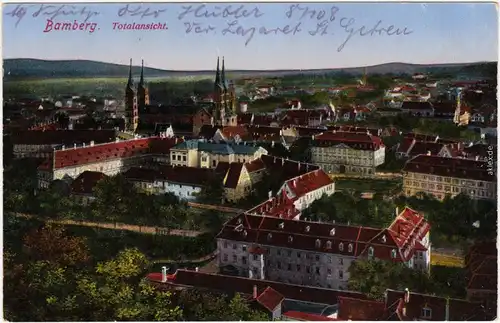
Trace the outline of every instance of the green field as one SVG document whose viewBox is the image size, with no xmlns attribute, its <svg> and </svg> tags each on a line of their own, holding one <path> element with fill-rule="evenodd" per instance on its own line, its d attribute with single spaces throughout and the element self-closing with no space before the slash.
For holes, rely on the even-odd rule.
<svg viewBox="0 0 500 323">
<path fill-rule="evenodd" d="M 386 193 L 393 193 L 401 188 L 402 182 L 401 180 L 371 179 L 363 179 L 351 178 L 347 179 L 343 178 L 341 179 L 336 179 L 335 186 L 336 190 L 341 191 L 345 190 L 349 190 L 363 192 Z"/>
</svg>

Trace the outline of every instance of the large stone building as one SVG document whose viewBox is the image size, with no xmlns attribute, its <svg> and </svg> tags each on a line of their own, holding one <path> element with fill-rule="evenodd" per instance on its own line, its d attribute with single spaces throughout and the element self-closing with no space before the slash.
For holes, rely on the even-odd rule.
<svg viewBox="0 0 500 323">
<path fill-rule="evenodd" d="M 75 179 L 82 173 L 86 171 L 100 172 L 110 176 L 126 171 L 132 167 L 144 166 L 149 163 L 153 163 L 157 160 L 165 160 L 160 156 L 169 156 L 169 149 L 181 141 L 175 138 L 150 137 L 100 144 L 91 143 L 87 145 L 85 143 L 81 146 L 68 148 L 62 147 L 54 150 L 48 159 L 38 167 L 38 186 L 46 189 L 53 180 L 66 180 Z"/>
<path fill-rule="evenodd" d="M 349 277 L 348 268 L 355 259 L 371 259 L 369 258 L 405 263 L 408 267 L 427 272 L 430 267 L 431 246 L 429 239 L 430 225 L 420 213 L 406 207 L 388 228 L 380 229 L 358 226 L 300 221 L 274 217 L 243 214 L 236 217 L 227 222 L 217 237 L 218 262 L 221 272 L 274 281 L 336 289 L 346 289 Z"/>
<path fill-rule="evenodd" d="M 179 166 L 197 167 L 204 168 L 216 168 L 219 162 L 224 162 L 228 163 L 239 162 L 243 163 L 254 160 L 267 153 L 267 152 L 264 148 L 255 146 L 234 144 L 218 143 L 209 142 L 202 140 L 188 140 L 173 147 L 170 151 L 170 160 L 172 165 Z"/>
<path fill-rule="evenodd" d="M 357 174 L 367 176 L 375 174 L 376 167 L 384 163 L 385 159 L 385 146 L 380 138 L 369 133 L 358 133 L 339 131 L 334 130 L 330 132 L 326 132 L 312 137 L 313 141 L 311 149 L 311 159 L 312 163 L 321 166 L 326 172 L 333 173 Z"/>
<path fill-rule="evenodd" d="M 420 192 L 434 195 L 438 199 L 442 200 L 446 195 L 455 196 L 461 193 L 467 194 L 474 199 L 488 199 L 493 200 L 497 198 L 496 177 L 496 169 L 493 163 L 490 165 L 486 162 L 478 160 L 472 160 L 460 158 L 449 158 L 424 155 L 420 155 L 407 162 L 403 170 L 403 191 L 406 196 L 412 196 Z"/>
</svg>

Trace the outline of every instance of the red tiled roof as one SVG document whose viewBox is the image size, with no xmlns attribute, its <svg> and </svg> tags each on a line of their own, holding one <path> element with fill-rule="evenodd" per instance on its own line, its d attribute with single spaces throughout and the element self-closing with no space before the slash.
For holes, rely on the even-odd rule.
<svg viewBox="0 0 500 323">
<path fill-rule="evenodd" d="M 410 150 L 414 144 L 415 144 L 416 140 L 412 138 L 403 138 L 403 139 L 397 150 L 398 153 L 407 154 L 409 154 Z"/>
<path fill-rule="evenodd" d="M 437 156 L 444 146 L 445 145 L 441 143 L 431 142 L 416 141 L 409 153 L 410 156 L 416 156 L 422 154 L 428 154 L 430 151 L 430 155 Z"/>
<path fill-rule="evenodd" d="M 304 301 L 322 304 L 332 305 L 336 304 L 338 296 L 366 299 L 366 295 L 357 292 L 349 291 L 344 291 L 299 285 L 288 284 L 279 282 L 235 276 L 231 276 L 178 269 L 175 274 L 168 279 L 167 283 L 157 284 L 158 287 L 179 286 L 191 286 L 197 288 L 206 289 L 224 292 L 231 294 L 236 293 L 251 294 L 255 285 L 260 291 L 270 287 L 282 295 L 287 299 L 291 299 L 299 301 Z M 148 279 L 153 282 L 161 282 L 161 274 L 153 275 L 149 274 Z"/>
<path fill-rule="evenodd" d="M 412 172 L 433 175 L 459 178 L 492 182 L 496 181 L 496 176 L 488 173 L 488 168 L 486 162 L 459 158 L 450 158 L 424 155 L 420 155 L 406 162 L 402 172 Z"/>
<path fill-rule="evenodd" d="M 384 147 L 382 141 L 379 137 L 375 136 L 365 133 L 364 134 L 351 132 L 339 131 L 335 131 L 329 132 L 325 132 L 319 135 L 313 137 L 315 144 L 319 146 L 326 145 L 334 145 L 342 143 L 351 147 L 351 148 L 363 150 L 377 150 L 382 147 Z"/>
<path fill-rule="evenodd" d="M 248 131 L 246 127 L 239 125 L 241 126 L 236 126 L 224 127 L 222 130 L 222 132 L 225 138 L 229 139 L 233 139 L 237 134 L 240 138 L 244 138 L 248 135 Z"/>
<path fill-rule="evenodd" d="M 333 319 L 329 317 L 316 314 L 302 312 L 296 311 L 288 311 L 283 314 L 284 317 L 291 318 L 298 321 L 337 321 L 337 319 Z"/>
<path fill-rule="evenodd" d="M 268 310 L 272 312 L 273 311 L 284 301 L 285 297 L 281 294 L 272 288 L 268 287 L 257 297 L 256 301 L 263 306 Z"/>
<path fill-rule="evenodd" d="M 364 300 L 356 298 L 342 297 L 338 297 L 338 309 L 337 320 L 355 320 L 368 321 L 383 320 L 385 313 L 385 304 L 382 302 L 368 300 Z"/>
<path fill-rule="evenodd" d="M 423 294 L 409 292 L 408 302 L 404 301 L 405 291 L 396 291 L 388 289 L 386 292 L 386 306 L 388 307 L 393 304 L 399 303 L 400 305 L 397 310 L 397 314 L 404 320 L 456 321 L 461 321 L 478 320 L 476 321 L 488 320 L 484 310 L 480 303 L 475 303 L 457 299 L 451 299 L 447 300 L 446 298 Z M 423 308 L 427 308 L 431 310 L 431 317 L 425 318 L 422 317 Z M 446 319 L 447 303 L 449 304 L 448 319 Z"/>
<path fill-rule="evenodd" d="M 477 243 L 471 247 L 465 259 L 465 263 L 467 271 L 467 288 L 469 289 L 490 290 L 495 291 L 497 290 L 498 266 L 496 241 L 486 241 Z"/>
<path fill-rule="evenodd" d="M 429 224 L 424 220 L 423 216 L 410 209 L 405 208 L 396 219 L 389 229 L 383 229 L 337 224 L 311 222 L 274 217 L 242 214 L 228 221 L 216 238 L 234 241 L 239 241 L 258 246 L 264 246 L 269 245 L 302 250 L 346 255 L 356 257 L 366 253 L 370 245 L 374 250 L 374 258 L 397 261 L 406 261 L 412 256 L 415 249 L 411 242 L 420 241 L 429 229 Z M 392 254 L 393 249 L 397 251 L 395 259 Z M 394 226 L 403 227 L 399 232 Z"/>
<path fill-rule="evenodd" d="M 71 184 L 71 192 L 75 194 L 92 194 L 94 188 L 99 181 L 107 177 L 106 175 L 100 172 L 85 171 L 79 175 Z"/>
<path fill-rule="evenodd" d="M 259 158 L 249 162 L 245 163 L 245 166 L 248 172 L 250 173 L 264 169 L 265 169 L 265 165 L 261 158 Z"/>
</svg>

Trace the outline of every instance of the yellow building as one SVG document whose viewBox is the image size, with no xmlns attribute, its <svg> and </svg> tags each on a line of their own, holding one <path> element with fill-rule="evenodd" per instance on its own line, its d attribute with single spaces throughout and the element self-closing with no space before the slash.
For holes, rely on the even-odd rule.
<svg viewBox="0 0 500 323">
<path fill-rule="evenodd" d="M 438 199 L 442 200 L 446 195 L 455 196 L 461 193 L 467 194 L 474 199 L 496 199 L 496 179 L 494 165 L 488 166 L 488 162 L 457 158 L 450 158 L 424 155 L 420 155 L 407 162 L 403 170 L 403 188 L 405 196 L 412 196 L 420 192 L 428 193 L 433 195 Z"/>
<path fill-rule="evenodd" d="M 313 146 L 311 149 L 311 162 L 319 166 L 329 173 L 341 173 L 365 175 L 374 175 L 376 167 L 384 163 L 385 159 L 385 147 L 379 137 L 366 133 L 359 133 L 339 131 L 334 131 L 330 132 L 325 132 L 313 137 Z"/>
<path fill-rule="evenodd" d="M 172 165 L 205 168 L 216 168 L 219 162 L 234 163 L 243 163 L 252 161 L 267 153 L 265 149 L 261 147 L 255 147 L 250 145 L 214 143 L 196 140 L 189 140 L 177 145 L 170 150 L 170 160 Z"/>
</svg>

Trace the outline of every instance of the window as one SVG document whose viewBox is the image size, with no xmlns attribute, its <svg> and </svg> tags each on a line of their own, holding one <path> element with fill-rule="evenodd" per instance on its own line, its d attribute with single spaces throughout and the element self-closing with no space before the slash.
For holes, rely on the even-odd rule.
<svg viewBox="0 0 500 323">
<path fill-rule="evenodd" d="M 277 263 L 277 268 L 280 269 L 281 269 L 281 263 L 279 260 Z"/>
<path fill-rule="evenodd" d="M 213 160 L 212 162 L 212 166 L 215 167 L 216 167 L 216 160 Z"/>
<path fill-rule="evenodd" d="M 332 257 L 330 256 L 328 256 L 328 263 L 332 263 Z"/>
<path fill-rule="evenodd" d="M 247 264 L 247 257 L 242 257 L 242 263 L 243 265 Z"/>
<path fill-rule="evenodd" d="M 338 274 L 339 279 L 343 280 L 343 272 L 344 271 L 340 270 L 339 269 Z"/>
<path fill-rule="evenodd" d="M 247 250 L 247 246 L 245 245 L 242 246 L 242 251 L 246 252 L 245 251 Z"/>
<path fill-rule="evenodd" d="M 397 255 L 397 251 L 394 249 L 392 249 L 391 252 L 391 258 L 395 259 Z"/>
<path fill-rule="evenodd" d="M 233 255 L 233 262 L 237 262 L 237 256 L 235 255 Z"/>
<path fill-rule="evenodd" d="M 353 246 L 354 245 L 350 244 L 348 246 L 348 252 L 352 253 L 353 251 Z"/>
<path fill-rule="evenodd" d="M 331 249 L 332 247 L 332 242 L 331 241 L 327 241 L 326 246 L 327 249 Z"/>
<path fill-rule="evenodd" d="M 339 245 L 339 250 L 342 251 L 343 251 L 344 247 L 343 243 L 341 242 Z"/>
<path fill-rule="evenodd" d="M 320 260 L 320 256 L 318 255 L 317 256 L 316 254 L 315 259 L 317 262 Z"/>
<path fill-rule="evenodd" d="M 320 268 L 318 267 L 316 267 L 315 270 L 316 275 L 320 275 Z"/>
<path fill-rule="evenodd" d="M 267 239 L 269 242 L 272 238 L 272 234 L 270 233 L 268 233 L 267 238 Z M 278 256 L 280 254 L 279 250 L 278 252 Z"/>
<path fill-rule="evenodd" d="M 309 275 L 311 272 L 311 267 L 310 266 L 306 266 L 306 271 Z"/>
<path fill-rule="evenodd" d="M 223 261 L 227 262 L 228 260 L 228 256 L 229 255 L 225 254 L 223 256 Z"/>
<path fill-rule="evenodd" d="M 299 273 L 301 269 L 301 265 L 296 265 L 297 270 Z"/>
<path fill-rule="evenodd" d="M 289 258 L 290 257 L 292 256 L 292 251 L 290 250 L 289 249 L 287 253 Z"/>
<path fill-rule="evenodd" d="M 430 308 L 426 307 L 425 307 L 421 309 L 423 310 L 422 311 L 421 314 L 422 318 L 429 319 L 432 317 L 432 310 Z"/>
<path fill-rule="evenodd" d="M 373 257 L 374 253 L 374 251 L 373 247 L 369 247 L 368 250 L 368 255 L 369 257 Z"/>
<path fill-rule="evenodd" d="M 344 263 L 343 262 L 343 258 L 339 258 L 338 261 L 339 259 L 339 265 L 343 265 Z"/>
<path fill-rule="evenodd" d="M 256 254 L 253 255 L 253 260 L 256 261 L 258 260 L 258 255 Z"/>
<path fill-rule="evenodd" d="M 277 251 L 277 255 L 280 256 L 281 256 L 281 249 L 278 249 Z"/>
<path fill-rule="evenodd" d="M 330 275 L 331 275 L 332 271 L 331 268 L 328 268 L 327 270 L 327 274 Z"/>
<path fill-rule="evenodd" d="M 226 242 L 224 242 L 224 248 L 228 248 L 228 243 Z"/>
<path fill-rule="evenodd" d="M 292 269 L 292 264 L 288 263 L 288 267 L 287 265 L 288 269 L 288 271 L 291 271 Z"/>
<path fill-rule="evenodd" d="M 299 252 L 297 252 L 297 258 L 301 258 L 301 253 Z"/>
<path fill-rule="evenodd" d="M 185 163 L 187 159 L 186 160 L 186 156 L 183 156 L 182 159 Z"/>
<path fill-rule="evenodd" d="M 233 244 L 233 249 L 236 250 L 237 249 L 237 245 L 235 244 Z"/>
</svg>

